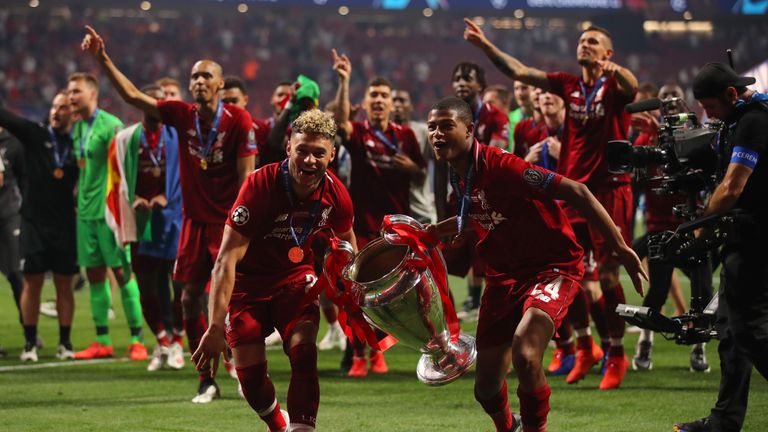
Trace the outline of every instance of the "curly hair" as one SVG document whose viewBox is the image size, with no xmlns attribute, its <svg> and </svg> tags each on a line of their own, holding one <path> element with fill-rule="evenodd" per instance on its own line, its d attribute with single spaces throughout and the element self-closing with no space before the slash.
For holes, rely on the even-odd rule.
<svg viewBox="0 0 768 432">
<path fill-rule="evenodd" d="M 292 124 L 293 134 L 301 133 L 319 135 L 330 140 L 334 140 L 337 130 L 337 126 L 331 115 L 323 112 L 318 109 L 311 109 L 300 114 L 296 120 Z"/>
</svg>

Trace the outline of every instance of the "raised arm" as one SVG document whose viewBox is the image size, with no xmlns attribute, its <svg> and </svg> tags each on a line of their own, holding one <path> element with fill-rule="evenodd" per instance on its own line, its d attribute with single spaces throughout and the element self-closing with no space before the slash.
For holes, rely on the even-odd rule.
<svg viewBox="0 0 768 432">
<path fill-rule="evenodd" d="M 607 212 L 585 185 L 563 177 L 554 193 L 553 198 L 563 200 L 576 209 L 586 219 L 590 226 L 596 228 L 603 236 L 612 250 L 618 255 L 618 259 L 625 267 L 637 292 L 643 296 L 643 285 L 641 277 L 647 281 L 648 277 L 641 265 L 640 260 L 631 248 L 624 241 L 618 229 L 611 219 Z"/>
<path fill-rule="evenodd" d="M 332 51 L 333 59 L 333 68 L 339 76 L 339 87 L 337 88 L 335 115 L 339 129 L 344 130 L 346 136 L 349 137 L 352 135 L 353 128 L 349 119 L 350 115 L 349 82 L 351 74 L 351 63 L 348 57 L 343 53 L 340 57 L 334 48 Z"/>
<path fill-rule="evenodd" d="M 22 118 L 1 106 L 0 107 L 0 127 L 7 129 L 10 133 L 19 139 L 23 145 L 27 145 L 29 138 L 29 134 L 28 133 L 32 127 L 37 127 L 37 124 L 29 120 Z"/>
<path fill-rule="evenodd" d="M 621 92 L 626 95 L 633 95 L 637 92 L 639 84 L 637 79 L 629 69 L 622 67 L 617 64 L 607 60 L 603 60 L 599 62 L 605 76 L 611 76 L 615 77 L 618 84 L 618 87 Z"/>
<path fill-rule="evenodd" d="M 92 27 L 85 26 L 87 33 L 84 38 L 81 45 L 81 49 L 90 53 L 102 67 L 123 100 L 129 104 L 154 117 L 160 118 L 160 113 L 157 107 L 157 100 L 141 92 L 114 64 L 106 53 L 104 41 Z"/>
<path fill-rule="evenodd" d="M 525 65 L 515 58 L 503 52 L 490 41 L 479 26 L 469 19 L 465 17 L 464 22 L 466 26 L 464 33 L 464 39 L 482 50 L 486 55 L 502 73 L 514 80 L 518 80 L 525 83 L 542 89 L 546 91 L 550 89 L 549 82 L 545 72 Z"/>
</svg>

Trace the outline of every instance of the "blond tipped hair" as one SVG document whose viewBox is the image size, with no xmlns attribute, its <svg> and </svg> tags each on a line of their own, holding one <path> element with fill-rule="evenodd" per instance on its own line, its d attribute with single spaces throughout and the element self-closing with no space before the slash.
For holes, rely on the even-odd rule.
<svg viewBox="0 0 768 432">
<path fill-rule="evenodd" d="M 293 134 L 301 133 L 306 134 L 319 135 L 330 140 L 334 140 L 337 130 L 337 126 L 332 116 L 323 112 L 318 109 L 312 109 L 301 113 L 292 125 L 292 130 Z"/>
</svg>

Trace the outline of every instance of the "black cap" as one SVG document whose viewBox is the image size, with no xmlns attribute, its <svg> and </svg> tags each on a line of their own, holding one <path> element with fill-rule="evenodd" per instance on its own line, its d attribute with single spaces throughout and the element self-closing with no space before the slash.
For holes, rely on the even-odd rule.
<svg viewBox="0 0 768 432">
<path fill-rule="evenodd" d="M 725 64 L 721 63 L 707 63 L 699 72 L 693 80 L 693 91 L 695 99 L 699 99 L 719 96 L 727 87 L 745 87 L 754 84 L 756 81 L 754 77 L 740 77 L 732 68 Z"/>
</svg>

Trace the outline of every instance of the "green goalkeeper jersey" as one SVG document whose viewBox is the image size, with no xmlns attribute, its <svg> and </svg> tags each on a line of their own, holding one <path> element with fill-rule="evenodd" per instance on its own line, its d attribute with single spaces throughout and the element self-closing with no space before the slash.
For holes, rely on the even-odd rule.
<svg viewBox="0 0 768 432">
<path fill-rule="evenodd" d="M 74 149 L 80 168 L 80 172 L 78 186 L 77 215 L 80 220 L 105 220 L 105 210 L 108 164 L 108 155 L 109 147 L 117 131 L 123 128 L 123 123 L 115 116 L 98 108 L 90 119 L 77 121 L 73 127 L 72 134 Z"/>
</svg>

